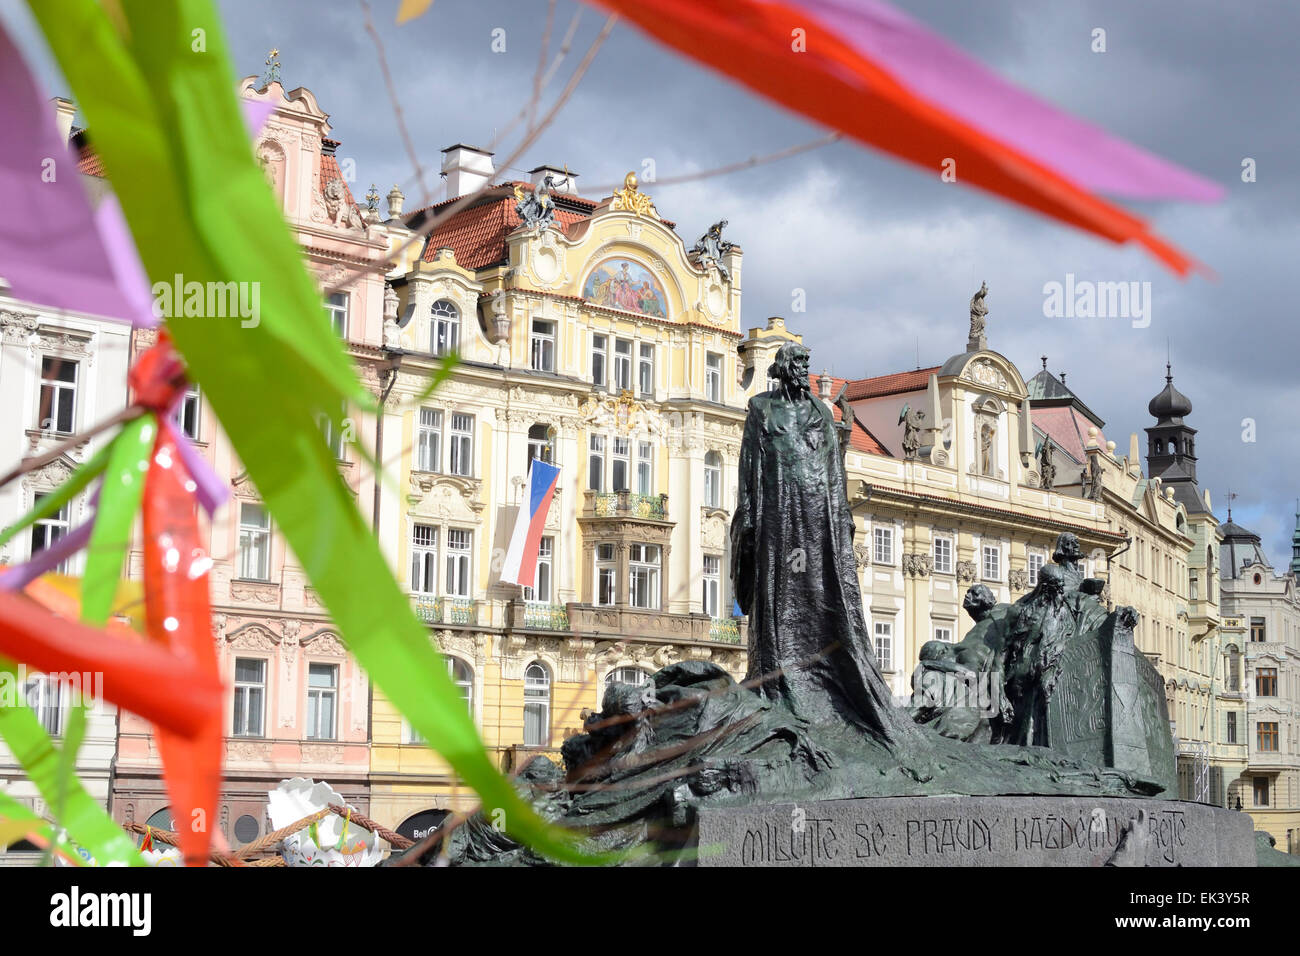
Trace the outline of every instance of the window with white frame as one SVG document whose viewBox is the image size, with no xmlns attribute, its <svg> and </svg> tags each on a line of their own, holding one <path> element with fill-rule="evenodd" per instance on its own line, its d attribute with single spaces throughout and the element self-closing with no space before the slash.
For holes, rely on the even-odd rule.
<svg viewBox="0 0 1300 956">
<path fill-rule="evenodd" d="M 177 407 L 173 419 L 176 425 L 187 438 L 198 442 L 200 435 L 200 414 L 201 404 L 199 386 L 190 383 L 182 400 Z"/>
<path fill-rule="evenodd" d="M 1045 554 L 1040 552 L 1030 551 L 1027 556 L 1028 585 L 1031 587 L 1036 587 L 1038 583 L 1038 575 L 1045 562 Z"/>
<path fill-rule="evenodd" d="M 550 743 L 550 709 L 551 681 L 549 669 L 542 662 L 533 661 L 525 670 L 524 707 L 524 745 L 534 747 L 547 747 Z"/>
<path fill-rule="evenodd" d="M 308 693 L 306 723 L 306 739 L 331 740 L 336 738 L 336 716 L 338 677 L 338 665 L 321 663 L 308 663 Z"/>
<path fill-rule="evenodd" d="M 932 554 L 935 573 L 953 574 L 953 540 L 948 537 L 934 537 L 932 545 Z"/>
<path fill-rule="evenodd" d="M 62 685 L 58 682 L 43 674 L 28 676 L 24 686 L 24 701 L 36 717 L 45 731 L 52 736 L 60 735 L 63 729 L 64 693 Z"/>
<path fill-rule="evenodd" d="M 613 441 L 611 490 L 616 492 L 629 490 L 630 448 L 630 439 L 623 437 L 614 436 Z"/>
<path fill-rule="evenodd" d="M 41 358 L 41 385 L 38 409 L 38 426 L 39 430 L 70 434 L 75 430 L 75 417 L 79 367 L 77 361 L 46 355 Z"/>
<path fill-rule="evenodd" d="M 615 548 L 613 544 L 598 544 L 595 549 L 595 584 L 594 603 L 599 606 L 611 606 L 615 603 L 617 572 Z"/>
<path fill-rule="evenodd" d="M 444 660 L 446 664 L 449 676 L 456 687 L 469 713 L 473 716 L 473 701 L 474 673 L 470 666 L 458 658 L 445 655 Z M 427 741 L 404 719 L 403 724 L 405 742 L 412 744 L 422 744 Z"/>
<path fill-rule="evenodd" d="M 893 537 L 894 528 L 886 526 L 876 526 L 873 530 L 874 551 L 873 558 L 875 565 L 893 565 Z"/>
<path fill-rule="evenodd" d="M 951 626 L 935 626 L 934 631 L 934 639 L 946 643 L 952 643 L 953 639 L 953 632 Z"/>
<path fill-rule="evenodd" d="M 317 415 L 317 422 L 328 447 L 336 460 L 340 461 L 344 460 L 344 434 L 341 426 L 342 422 L 346 422 L 346 408 L 344 408 L 341 423 L 337 424 L 324 414 Z"/>
<path fill-rule="evenodd" d="M 235 662 L 232 732 L 233 736 L 264 737 L 264 719 L 266 699 L 266 669 L 267 663 L 264 659 L 246 658 L 237 658 Z"/>
<path fill-rule="evenodd" d="M 465 529 L 447 529 L 446 560 L 445 596 L 467 598 L 471 596 L 471 585 L 470 578 L 473 532 Z"/>
<path fill-rule="evenodd" d="M 716 555 L 703 555 L 703 579 L 702 612 L 710 617 L 717 617 L 719 613 L 719 608 L 721 584 L 721 557 Z"/>
<path fill-rule="evenodd" d="M 992 545 L 984 544 L 982 548 L 982 579 L 997 581 L 1001 579 L 1001 550 L 1000 545 Z"/>
<path fill-rule="evenodd" d="M 468 477 L 473 475 L 474 415 L 455 412 L 451 414 L 451 422 L 449 438 L 449 474 Z"/>
<path fill-rule="evenodd" d="M 436 593 L 437 572 L 438 528 L 432 525 L 422 524 L 415 524 L 412 529 L 411 550 L 411 573 L 410 582 L 411 592 L 416 594 L 431 595 Z"/>
<path fill-rule="evenodd" d="M 651 396 L 654 392 L 654 361 L 655 345 L 648 343 L 640 343 L 639 348 L 638 391 L 642 396 Z"/>
<path fill-rule="evenodd" d="M 704 505 L 713 508 L 720 508 L 722 497 L 722 457 L 717 451 L 710 451 L 705 454 L 704 467 Z"/>
<path fill-rule="evenodd" d="M 451 301 L 443 299 L 434 303 L 431 308 L 431 351 L 436 356 L 442 356 L 456 351 L 459 343 L 460 315 L 458 308 Z"/>
<path fill-rule="evenodd" d="M 530 461 L 534 459 L 553 464 L 555 459 L 554 450 L 554 430 L 550 425 L 543 423 L 538 423 L 530 426 L 528 437 L 528 456 Z"/>
<path fill-rule="evenodd" d="M 645 670 L 632 666 L 621 666 L 610 671 L 605 680 L 605 684 L 629 684 L 635 686 L 649 686 L 652 682 L 651 677 Z"/>
<path fill-rule="evenodd" d="M 262 504 L 241 501 L 239 515 L 238 577 L 247 580 L 268 581 L 270 577 L 270 559 L 271 525 L 269 513 Z"/>
<path fill-rule="evenodd" d="M 722 374 L 723 358 L 720 353 L 706 353 L 705 384 L 705 395 L 707 400 L 713 402 L 720 402 L 722 397 Z"/>
<path fill-rule="evenodd" d="M 607 364 L 608 358 L 607 347 L 607 337 L 603 335 L 593 335 L 591 354 L 592 382 L 596 388 L 604 388 L 607 383 Z"/>
<path fill-rule="evenodd" d="M 69 532 L 70 524 L 69 503 L 64 503 L 57 511 L 34 522 L 31 529 L 30 542 L 31 546 L 30 553 L 34 555 L 50 547 Z M 65 560 L 53 569 L 57 573 L 66 573 L 69 562 Z M 46 493 L 36 493 L 34 497 L 34 505 L 38 504 L 46 497 Z"/>
<path fill-rule="evenodd" d="M 604 481 L 606 440 L 604 435 L 593 434 L 589 435 L 589 489 L 599 492 L 604 490 Z"/>
<path fill-rule="evenodd" d="M 474 673 L 472 667 L 459 658 L 448 656 L 446 659 L 449 675 L 456 686 L 468 711 L 473 714 Z"/>
<path fill-rule="evenodd" d="M 654 486 L 653 481 L 654 447 L 651 442 L 643 441 L 637 441 L 637 478 L 636 489 L 638 494 L 645 495 L 652 495 Z"/>
<path fill-rule="evenodd" d="M 874 623 L 874 639 L 873 644 L 877 666 L 883 672 L 893 672 L 893 622 L 879 621 Z"/>
<path fill-rule="evenodd" d="M 660 546 L 656 545 L 636 543 L 629 545 L 629 604 L 634 607 L 645 609 L 659 609 Z"/>
<path fill-rule="evenodd" d="M 539 371 L 554 372 L 556 367 L 556 322 L 534 318 L 532 323 L 531 343 L 530 347 L 531 359 L 531 369 Z"/>
<path fill-rule="evenodd" d="M 348 334 L 349 314 L 349 294 L 345 292 L 336 292 L 329 295 L 325 303 L 325 309 L 328 320 L 335 333 L 341 338 L 346 339 Z"/>
<path fill-rule="evenodd" d="M 614 386 L 617 391 L 630 390 L 632 386 L 632 341 L 618 338 L 615 342 L 615 349 L 613 369 Z"/>
<path fill-rule="evenodd" d="M 550 603 L 552 599 L 552 580 L 554 545 L 554 537 L 546 536 L 540 539 L 538 556 L 533 585 L 524 587 L 523 596 L 525 601 L 544 603 Z"/>
<path fill-rule="evenodd" d="M 443 424 L 443 412 L 438 409 L 423 407 L 419 410 L 417 430 L 417 447 L 416 464 L 417 470 L 428 472 L 437 472 L 441 470 L 441 448 Z"/>
</svg>

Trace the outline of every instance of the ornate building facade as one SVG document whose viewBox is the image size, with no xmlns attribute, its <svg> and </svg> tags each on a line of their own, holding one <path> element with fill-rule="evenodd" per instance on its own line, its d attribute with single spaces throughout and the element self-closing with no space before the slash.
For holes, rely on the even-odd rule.
<svg viewBox="0 0 1300 956">
<path fill-rule="evenodd" d="M 395 260 L 384 340 L 391 367 L 382 423 L 383 458 L 396 479 L 381 491 L 381 538 L 501 769 L 512 772 L 537 752 L 556 758 L 559 746 L 599 704 L 607 681 L 638 682 L 665 664 L 684 659 L 713 661 L 739 677 L 744 673 L 743 629 L 731 613 L 727 532 L 744 411 L 736 354 L 740 317 L 742 254 L 716 231 L 689 248 L 630 174 L 621 189 L 599 200 L 578 195 L 575 173 L 539 166 L 529 181 L 494 184 L 491 153 L 458 143 L 443 153 L 451 200 L 403 215 L 401 193 L 390 193 L 389 237 Z M 447 812 L 473 805 L 473 794 L 460 789 L 445 763 L 420 743 L 382 694 L 375 691 L 370 781 L 373 817 L 410 835 L 423 834 Z M 558 465 L 561 477 L 547 516 L 536 578 L 528 589 L 500 581 L 500 569 L 533 457 Z M 396 253 L 418 229 L 482 186 L 483 191 L 437 222 L 409 260 Z M 449 352 L 460 356 L 449 377 L 430 395 L 426 388 Z"/>
<path fill-rule="evenodd" d="M 1236 705 L 1222 714 L 1225 734 L 1247 752 L 1237 773 L 1228 783 L 1228 804 L 1251 813 L 1257 829 L 1270 833 L 1278 850 L 1300 854 L 1300 602 L 1294 566 L 1278 575 L 1262 550 L 1260 537 L 1232 521 L 1230 513 L 1223 530 L 1219 569 L 1222 592 L 1222 668 L 1228 693 Z M 1297 514 L 1296 542 L 1300 546 L 1300 518 Z"/>
<path fill-rule="evenodd" d="M 24 457 L 38 455 L 85 430 L 125 405 L 129 325 L 93 315 L 74 314 L 0 294 L 0 437 L 0 459 L 7 470 Z M 61 485 L 73 470 L 98 451 L 108 436 L 97 436 L 72 448 L 53 461 L 0 488 L 0 527 L 6 527 L 31 509 L 39 498 Z M 96 701 L 89 709 L 84 742 L 77 756 L 76 771 L 90 795 L 102 804 L 108 805 L 111 773 L 116 748 L 117 714 L 112 705 Z M 21 563 L 89 518 L 93 509 L 85 491 L 58 512 L 0 547 L 0 564 Z M 62 733 L 71 701 L 68 687 L 24 670 L 21 692 L 47 731 L 56 738 Z M 0 790 L 42 814 L 47 811 L 43 800 L 5 745 L 0 740 Z M 0 864 L 27 865 L 39 858 L 35 847 L 23 841 L 7 849 L 0 847 Z M 73 105 L 58 98 L 53 102 L 61 134 L 72 137 Z M 77 554 L 58 570 L 71 575 L 80 575 L 85 557 Z"/>
<path fill-rule="evenodd" d="M 217 824 L 227 844 L 236 848 L 269 832 L 266 794 L 285 778 L 300 776 L 326 780 L 360 810 L 369 810 L 369 682 L 350 655 L 272 521 L 204 397 L 195 389 L 180 411 L 180 425 L 215 471 L 229 482 L 230 497 L 211 523 L 213 630 L 228 696 L 225 721 L 224 781 Z M 349 279 L 347 291 L 328 294 L 322 321 L 333 323 L 367 381 L 377 380 L 387 242 L 375 218 L 355 202 L 335 153 L 328 116 L 306 88 L 286 91 L 277 79 L 261 86 L 253 76 L 241 81 L 241 96 L 268 104 L 271 114 L 255 139 L 255 148 L 286 218 L 323 290 Z M 172 827 L 158 752 L 148 724 L 131 714 L 122 714 L 112 808 L 115 819 Z M 373 498 L 374 481 L 340 435 L 328 434 L 343 478 L 362 504 Z M 357 416 L 354 420 L 357 442 L 373 448 L 374 422 Z M 133 353 L 152 345 L 156 334 L 144 330 L 134 333 Z M 143 554 L 132 552 L 132 576 L 139 577 Z"/>
</svg>

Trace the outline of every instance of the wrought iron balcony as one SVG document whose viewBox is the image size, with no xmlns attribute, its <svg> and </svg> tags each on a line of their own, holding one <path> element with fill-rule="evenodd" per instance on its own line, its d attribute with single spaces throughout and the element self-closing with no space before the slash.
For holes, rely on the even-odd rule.
<svg viewBox="0 0 1300 956">
<path fill-rule="evenodd" d="M 528 601 L 523 603 L 523 627 L 527 628 L 560 631 L 568 631 L 570 628 L 567 605 Z"/>
<path fill-rule="evenodd" d="M 711 620 L 709 636 L 710 640 L 735 644 L 741 644 L 740 622 L 738 618 L 732 617 L 716 617 Z"/>
<path fill-rule="evenodd" d="M 436 597 L 413 595 L 413 606 L 418 618 L 428 624 L 477 624 L 477 610 L 475 601 L 468 598 L 446 597 Z"/>
<path fill-rule="evenodd" d="M 668 495 L 643 495 L 624 490 L 613 492 L 586 492 L 588 515 L 594 517 L 612 517 L 627 516 L 662 521 L 668 521 L 667 505 Z"/>
</svg>

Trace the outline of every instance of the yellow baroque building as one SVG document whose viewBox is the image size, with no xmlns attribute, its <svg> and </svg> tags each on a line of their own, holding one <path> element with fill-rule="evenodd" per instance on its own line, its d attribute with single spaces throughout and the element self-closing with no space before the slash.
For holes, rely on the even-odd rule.
<svg viewBox="0 0 1300 956">
<path fill-rule="evenodd" d="M 389 193 L 388 236 L 396 268 L 388 275 L 382 373 L 370 384 L 385 405 L 376 448 L 390 480 L 374 502 L 381 540 L 503 772 L 516 771 L 536 753 L 558 760 L 561 741 L 581 729 L 585 712 L 597 710 L 607 681 L 640 682 L 660 667 L 684 659 L 712 661 L 739 678 L 745 673 L 744 622 L 732 616 L 727 536 L 744 415 L 739 363 L 742 251 L 716 234 L 689 248 L 630 174 L 623 187 L 597 202 L 577 194 L 574 174 L 548 166 L 533 171 L 532 181 L 495 184 L 491 153 L 460 144 L 443 152 L 451 200 L 406 214 L 400 192 Z M 448 811 L 474 806 L 474 799 L 375 689 L 372 705 L 371 812 L 375 819 L 410 835 L 422 835 Z M 522 589 L 499 578 L 532 457 L 557 464 L 561 477 L 547 517 L 534 586 Z M 431 394 L 428 388 L 452 351 L 460 360 Z"/>
</svg>

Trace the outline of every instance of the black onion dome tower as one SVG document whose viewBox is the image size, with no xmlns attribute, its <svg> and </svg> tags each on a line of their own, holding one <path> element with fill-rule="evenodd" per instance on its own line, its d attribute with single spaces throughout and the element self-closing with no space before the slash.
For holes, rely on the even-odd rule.
<svg viewBox="0 0 1300 956">
<path fill-rule="evenodd" d="M 1197 484 L 1195 442 L 1196 430 L 1183 420 L 1192 412 L 1192 402 L 1174 386 L 1171 366 L 1166 364 L 1166 385 L 1148 404 L 1149 413 L 1156 419 L 1156 424 L 1145 429 L 1148 439 L 1147 465 L 1149 478 L 1161 477 L 1163 485 L 1174 488 L 1175 496 L 1185 507 L 1189 514 L 1206 511 L 1204 499 Z"/>
</svg>

